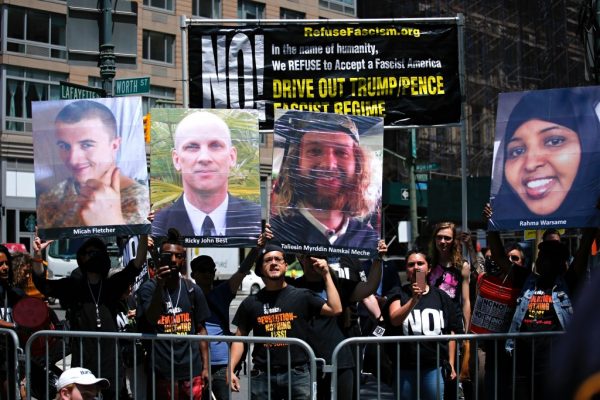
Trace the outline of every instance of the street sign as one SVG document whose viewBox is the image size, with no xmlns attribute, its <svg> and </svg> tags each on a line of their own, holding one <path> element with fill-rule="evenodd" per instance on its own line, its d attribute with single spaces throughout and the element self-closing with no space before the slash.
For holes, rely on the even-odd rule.
<svg viewBox="0 0 600 400">
<path fill-rule="evenodd" d="M 401 196 L 402 200 L 409 200 L 410 196 L 409 190 L 403 188 L 401 191 Z"/>
<path fill-rule="evenodd" d="M 420 173 L 416 174 L 416 180 L 419 181 L 428 181 L 429 177 L 429 174 L 425 173 Z"/>
<path fill-rule="evenodd" d="M 114 96 L 133 95 L 149 93 L 150 89 L 150 77 L 142 77 L 140 78 L 133 78 L 115 79 L 114 82 L 114 91 L 113 89 Z"/>
<path fill-rule="evenodd" d="M 431 171 L 440 169 L 440 165 L 438 163 L 432 162 L 434 163 L 421 164 L 417 164 L 415 167 L 416 171 L 419 172 Z"/>
<path fill-rule="evenodd" d="M 59 81 L 60 85 L 60 99 L 64 100 L 81 99 L 97 98 L 101 98 L 106 96 L 104 90 L 99 88 L 85 86 L 67 82 L 65 81 Z"/>
</svg>

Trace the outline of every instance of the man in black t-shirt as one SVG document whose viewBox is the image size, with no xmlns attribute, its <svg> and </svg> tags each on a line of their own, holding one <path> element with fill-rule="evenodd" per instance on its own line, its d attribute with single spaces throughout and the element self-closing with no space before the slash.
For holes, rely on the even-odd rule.
<svg viewBox="0 0 600 400">
<path fill-rule="evenodd" d="M 338 344 L 346 338 L 344 331 L 345 323 L 343 316 L 336 318 L 319 316 L 309 321 L 309 342 L 317 358 L 323 358 L 327 364 L 331 364 L 333 351 Z M 380 240 L 378 244 L 379 258 L 374 261 L 367 280 L 363 282 L 353 281 L 338 277 L 334 279 L 343 309 L 371 294 L 376 290 L 381 277 L 381 259 L 387 252 L 387 247 L 384 241 Z M 304 254 L 296 256 L 303 268 L 304 275 L 290 283 L 296 287 L 308 289 L 323 299 L 327 299 L 325 282 L 318 268 L 320 262 L 327 261 Z M 338 399 L 353 399 L 353 376 L 355 364 L 352 355 L 351 346 L 346 346 L 341 349 L 337 359 L 338 373 Z M 330 384 L 331 374 L 322 374 L 320 370 L 317 377 L 317 399 L 330 399 Z"/>
<path fill-rule="evenodd" d="M 285 280 L 286 265 L 284 249 L 272 244 L 268 244 L 260 252 L 255 271 L 264 278 L 265 287 L 255 295 L 250 295 L 242 302 L 232 322 L 237 326 L 236 336 L 247 336 L 252 330 L 255 337 L 270 337 L 274 338 L 291 337 L 308 340 L 308 319 L 318 315 L 335 316 L 340 314 L 342 309 L 340 299 L 325 261 L 315 259 L 315 267 L 324 278 L 327 301 L 307 290 L 296 288 L 287 284 Z M 291 389 L 292 399 L 309 399 L 311 394 L 310 375 L 307 354 L 297 346 L 289 347 L 291 378 L 288 374 L 288 346 L 277 342 L 265 344 L 255 344 L 252 352 L 254 368 L 251 374 L 251 399 L 287 399 L 288 389 Z M 232 391 L 240 391 L 240 382 L 233 372 L 233 368 L 240 359 L 243 352 L 243 343 L 235 342 L 231 346 L 230 378 Z M 267 238 L 271 233 L 267 228 Z M 271 393 L 267 392 L 270 384 Z M 266 380 L 270 375 L 270 383 Z"/>
<path fill-rule="evenodd" d="M 207 335 L 204 322 L 211 315 L 204 296 L 199 286 L 180 276 L 180 272 L 185 263 L 185 248 L 180 244 L 178 231 L 169 228 L 169 237 L 161 246 L 161 264 L 158 268 L 153 279 L 146 281 L 137 291 L 138 298 L 137 317 L 139 326 L 142 332 L 184 335 Z M 153 380 L 149 377 L 148 382 L 149 388 L 148 393 L 156 393 L 157 399 L 189 399 L 200 400 L 204 384 L 208 377 L 208 344 L 199 340 L 194 342 L 186 341 L 158 341 L 151 343 L 150 354 L 146 359 L 153 364 L 147 366 L 156 374 L 155 387 L 151 387 Z M 172 370 L 174 375 L 174 393 L 171 393 L 171 376 Z M 193 381 L 189 381 L 191 375 Z"/>
</svg>

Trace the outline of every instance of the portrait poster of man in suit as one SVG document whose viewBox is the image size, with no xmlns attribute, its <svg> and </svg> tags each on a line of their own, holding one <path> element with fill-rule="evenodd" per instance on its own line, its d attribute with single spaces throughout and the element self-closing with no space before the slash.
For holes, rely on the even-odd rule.
<svg viewBox="0 0 600 400">
<path fill-rule="evenodd" d="M 151 110 L 151 201 L 156 212 L 152 225 L 152 236 L 166 236 L 168 229 L 172 227 L 178 229 L 188 246 L 229 247 L 252 246 L 256 241 L 261 229 L 258 113 L 250 110 L 176 109 L 157 108 Z"/>
</svg>

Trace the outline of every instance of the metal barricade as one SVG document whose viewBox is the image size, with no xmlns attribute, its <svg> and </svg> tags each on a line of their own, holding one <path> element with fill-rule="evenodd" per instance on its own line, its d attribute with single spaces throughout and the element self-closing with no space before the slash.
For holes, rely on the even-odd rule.
<svg viewBox="0 0 600 400">
<path fill-rule="evenodd" d="M 287 358 L 288 394 L 290 398 L 294 383 L 291 375 L 293 371 L 293 362 L 290 351 L 291 346 L 298 346 L 307 354 L 310 380 L 309 384 L 310 398 L 316 399 L 316 359 L 313 351 L 306 342 L 295 338 L 279 338 L 224 336 L 208 336 L 161 334 L 85 332 L 77 331 L 37 331 L 29 339 L 25 347 L 26 361 L 26 386 L 32 388 L 32 364 L 43 363 L 46 371 L 52 371 L 53 366 L 64 370 L 74 365 L 80 365 L 90 358 L 89 350 L 93 349 L 97 356 L 95 365 L 83 365 L 101 377 L 112 376 L 111 384 L 116 399 L 125 399 L 124 386 L 128 387 L 134 399 L 144 399 L 167 400 L 157 397 L 155 392 L 158 376 L 155 368 L 144 368 L 150 366 L 154 366 L 156 354 L 155 349 L 158 342 L 167 343 L 171 353 L 170 376 L 162 378 L 170 383 L 171 398 L 174 399 L 177 385 L 176 372 L 181 376 L 181 370 L 176 371 L 174 359 L 182 355 L 176 351 L 176 344 L 200 342 L 223 342 L 228 343 L 241 342 L 250 346 L 260 343 L 287 347 Z M 271 375 L 283 371 L 273 371 L 270 360 L 271 349 L 267 346 L 267 366 L 266 370 L 269 396 L 265 398 L 271 399 Z M 125 353 L 123 349 L 124 344 L 132 346 L 131 371 L 124 371 L 123 364 Z M 32 357 L 32 344 L 41 340 L 44 342 L 45 356 Z M 192 366 L 192 346 L 187 346 L 189 362 L 185 378 L 178 379 L 191 381 L 194 374 Z M 241 391 L 247 393 L 247 398 L 250 398 L 253 377 L 248 375 Z M 53 338 L 62 338 L 61 349 L 52 348 Z M 245 360 L 248 366 L 252 365 L 251 360 L 251 351 L 248 351 Z M 45 378 L 45 385 L 51 386 L 52 380 L 48 372 Z M 103 357 L 109 359 L 110 369 L 103 365 Z M 52 360 L 52 354 L 62 354 L 57 361 Z M 212 390 L 212 384 L 209 378 L 206 390 Z M 27 390 L 27 400 L 31 399 L 32 390 Z M 209 377 L 212 375 L 209 351 Z M 131 373 L 127 382 L 123 379 L 128 372 Z M 73 360 L 72 350 L 80 360 Z M 151 393 L 144 390 L 147 386 L 153 389 Z M 188 398 L 194 398 L 191 389 Z M 229 390 L 229 399 L 234 398 Z"/>
<path fill-rule="evenodd" d="M 19 346 L 19 340 L 15 331 L 10 329 L 0 328 L 0 355 L 1 359 L 0 363 L 0 399 L 20 399 L 19 388 L 20 382 L 17 365 Z M 4 379 L 8 383 L 5 385 Z"/>
<path fill-rule="evenodd" d="M 417 347 L 412 349 L 416 355 L 415 366 L 411 366 L 412 373 L 416 374 L 416 398 L 422 398 L 421 378 L 424 368 L 421 368 L 420 354 L 425 343 L 435 344 L 436 361 L 433 370 L 443 368 L 446 357 L 441 353 L 442 345 L 454 341 L 459 344 L 468 340 L 471 349 L 470 353 L 471 361 L 469 366 L 471 395 L 465 398 L 496 400 L 515 399 L 517 390 L 523 395 L 519 398 L 533 398 L 538 394 L 540 377 L 547 376 L 544 370 L 535 367 L 539 361 L 538 356 L 551 357 L 552 347 L 548 353 L 536 354 L 535 347 L 541 342 L 552 342 L 565 332 L 545 332 L 539 333 L 487 334 L 446 335 L 434 336 L 353 337 L 340 342 L 333 351 L 331 366 L 326 366 L 326 370 L 331 372 L 331 400 L 338 400 L 339 375 L 338 360 L 343 347 L 350 347 L 355 361 L 354 386 L 361 399 L 401 399 L 398 381 L 401 382 L 402 360 L 402 348 L 410 344 Z M 465 387 L 457 384 L 446 389 L 446 398 L 443 392 L 443 378 L 441 372 L 436 380 L 436 398 L 462 399 Z M 367 381 L 362 373 L 363 355 L 365 346 L 375 346 L 375 369 Z M 461 376 L 462 359 L 465 355 L 458 350 L 454 364 L 457 377 Z M 512 339 L 517 343 L 511 355 L 506 352 L 505 345 L 506 339 Z M 483 366 L 480 358 L 482 351 L 487 356 Z"/>
</svg>

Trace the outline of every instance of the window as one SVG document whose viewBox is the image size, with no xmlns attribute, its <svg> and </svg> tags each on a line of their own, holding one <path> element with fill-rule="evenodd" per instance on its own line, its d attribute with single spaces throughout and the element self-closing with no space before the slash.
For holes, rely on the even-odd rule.
<svg viewBox="0 0 600 400">
<path fill-rule="evenodd" d="M 194 17 L 213 18 L 221 18 L 221 9 L 220 0 L 193 0 L 192 5 L 192 14 Z"/>
<path fill-rule="evenodd" d="M 174 11 L 174 1 L 172 0 L 144 0 L 143 3 L 146 6 L 162 9 L 163 10 Z"/>
<path fill-rule="evenodd" d="M 64 15 L 55 14 L 15 7 L 9 7 L 7 10 L 8 14 L 7 23 L 7 51 L 50 58 L 67 59 L 66 42 L 66 19 Z"/>
<path fill-rule="evenodd" d="M 174 45 L 175 37 L 172 35 L 144 30 L 143 35 L 143 59 L 165 63 L 172 64 L 174 63 Z"/>
<path fill-rule="evenodd" d="M 244 19 L 265 19 L 264 12 L 265 5 L 260 3 L 255 2 L 246 0 L 238 0 L 238 14 L 239 18 Z"/>
<path fill-rule="evenodd" d="M 305 13 L 287 9 L 281 7 L 280 12 L 280 18 L 283 19 L 305 19 Z"/>
<path fill-rule="evenodd" d="M 150 92 L 142 96 L 143 115 L 147 114 L 152 108 L 170 108 L 182 105 L 175 104 L 175 89 L 171 88 L 164 87 L 151 85 Z"/>
<path fill-rule="evenodd" d="M 352 16 L 356 16 L 356 0 L 319 0 L 319 7 L 330 10 L 335 11 L 348 15 Z"/>
<path fill-rule="evenodd" d="M 31 101 L 55 100 L 60 98 L 59 80 L 68 80 L 68 75 L 60 73 L 32 69 L 28 69 L 8 66 L 6 70 L 5 99 L 6 97 L 5 112 L 5 130 L 21 132 L 31 132 Z"/>
</svg>

